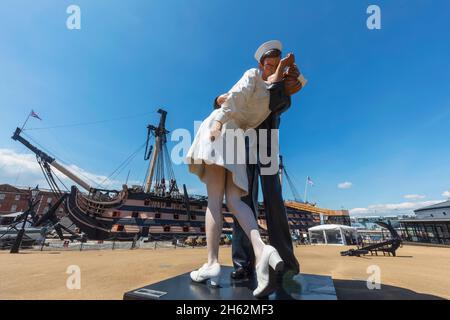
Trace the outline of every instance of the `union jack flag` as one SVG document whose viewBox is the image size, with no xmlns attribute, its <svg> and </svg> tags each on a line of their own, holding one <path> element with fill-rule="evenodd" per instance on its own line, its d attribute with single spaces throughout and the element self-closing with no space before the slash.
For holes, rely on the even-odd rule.
<svg viewBox="0 0 450 320">
<path fill-rule="evenodd" d="M 42 119 L 37 115 L 39 114 L 36 114 L 32 109 L 30 115 L 30 116 L 38 119 L 42 121 Z"/>
<path fill-rule="evenodd" d="M 310 176 L 307 177 L 307 181 L 310 185 L 314 185 L 314 184 Z"/>
</svg>

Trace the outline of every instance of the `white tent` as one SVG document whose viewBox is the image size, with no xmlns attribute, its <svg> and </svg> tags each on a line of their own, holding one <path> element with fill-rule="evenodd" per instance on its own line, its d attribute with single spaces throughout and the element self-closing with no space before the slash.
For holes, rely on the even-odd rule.
<svg viewBox="0 0 450 320">
<path fill-rule="evenodd" d="M 355 244 L 358 236 L 356 228 L 344 225 L 330 224 L 324 224 L 309 228 L 308 231 L 311 244 L 325 244 L 344 245 L 348 245 Z"/>
</svg>

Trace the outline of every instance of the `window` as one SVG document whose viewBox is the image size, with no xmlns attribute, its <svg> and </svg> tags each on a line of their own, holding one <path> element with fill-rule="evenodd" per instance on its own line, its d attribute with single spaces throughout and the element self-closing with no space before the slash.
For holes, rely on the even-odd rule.
<svg viewBox="0 0 450 320">
<path fill-rule="evenodd" d="M 138 218 L 139 216 L 139 212 L 134 211 L 132 214 L 133 219 L 134 218 Z"/>
<path fill-rule="evenodd" d="M 144 201 L 144 205 L 147 206 L 151 205 L 150 204 L 150 199 L 149 201 L 148 199 Z"/>
<path fill-rule="evenodd" d="M 172 203 L 169 201 L 166 202 L 166 207 L 171 207 Z"/>
<path fill-rule="evenodd" d="M 122 225 L 118 225 L 117 227 L 117 231 L 120 232 L 124 231 L 124 226 Z"/>
<path fill-rule="evenodd" d="M 50 197 L 48 199 L 47 197 L 47 202 L 48 204 L 52 203 L 53 199 L 54 198 Z"/>
<path fill-rule="evenodd" d="M 165 231 L 163 232 L 170 232 L 170 226 L 164 226 L 163 230 Z"/>
<path fill-rule="evenodd" d="M 11 212 L 16 212 L 17 208 L 17 205 L 12 205 L 11 210 Z"/>
<path fill-rule="evenodd" d="M 200 232 L 203 233 L 205 232 L 205 227 L 203 226 L 201 227 L 200 228 Z"/>
<path fill-rule="evenodd" d="M 6 195 L 2 193 L 0 193 L 0 200 L 4 200 L 5 199 Z"/>
<path fill-rule="evenodd" d="M 196 220 L 196 215 L 195 214 L 191 214 L 191 220 Z"/>
<path fill-rule="evenodd" d="M 178 214 L 174 214 L 174 216 L 173 216 L 175 220 L 178 220 L 179 219 L 179 215 Z"/>
<path fill-rule="evenodd" d="M 20 200 L 20 195 L 15 195 L 15 201 L 16 201 Z"/>
<path fill-rule="evenodd" d="M 155 219 L 160 219 L 161 218 L 161 214 L 159 213 L 155 213 Z"/>
<path fill-rule="evenodd" d="M 189 232 L 189 226 L 183 226 L 183 232 Z"/>
<path fill-rule="evenodd" d="M 114 210 L 112 217 L 119 217 L 120 213 L 121 212 L 115 211 Z"/>
</svg>

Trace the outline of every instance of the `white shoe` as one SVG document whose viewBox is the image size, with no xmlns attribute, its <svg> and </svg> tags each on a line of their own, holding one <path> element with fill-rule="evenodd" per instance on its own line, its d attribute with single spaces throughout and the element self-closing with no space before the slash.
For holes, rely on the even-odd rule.
<svg viewBox="0 0 450 320">
<path fill-rule="evenodd" d="M 193 282 L 203 282 L 209 279 L 211 284 L 211 286 L 219 286 L 219 281 L 221 268 L 219 263 L 216 263 L 208 267 L 208 264 L 205 263 L 200 269 L 190 272 L 190 276 Z"/>
<path fill-rule="evenodd" d="M 258 286 L 253 292 L 254 297 L 264 297 L 269 295 L 276 290 L 276 287 L 271 285 L 269 277 L 269 266 L 277 272 L 282 270 L 284 266 L 284 263 L 275 248 L 269 245 L 265 245 L 259 262 L 256 266 L 256 273 Z"/>
</svg>

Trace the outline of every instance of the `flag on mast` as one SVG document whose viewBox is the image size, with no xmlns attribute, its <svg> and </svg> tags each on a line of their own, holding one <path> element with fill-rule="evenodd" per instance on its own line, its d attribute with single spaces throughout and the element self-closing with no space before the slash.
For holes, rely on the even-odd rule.
<svg viewBox="0 0 450 320">
<path fill-rule="evenodd" d="M 35 110 L 31 110 L 30 116 L 38 119 L 42 121 L 42 120 L 38 115 L 38 114 L 33 111 Z"/>
<path fill-rule="evenodd" d="M 307 178 L 305 184 L 305 188 L 304 199 L 305 203 L 309 203 L 307 201 L 307 189 L 308 185 L 309 185 L 313 186 L 314 184 L 310 176 L 307 176 Z"/>
<path fill-rule="evenodd" d="M 33 111 L 35 110 L 31 110 L 31 111 L 27 117 L 24 123 L 21 128 L 21 131 L 23 131 L 30 117 L 33 117 L 38 119 L 42 121 L 42 120 L 38 115 L 38 114 Z"/>
</svg>

